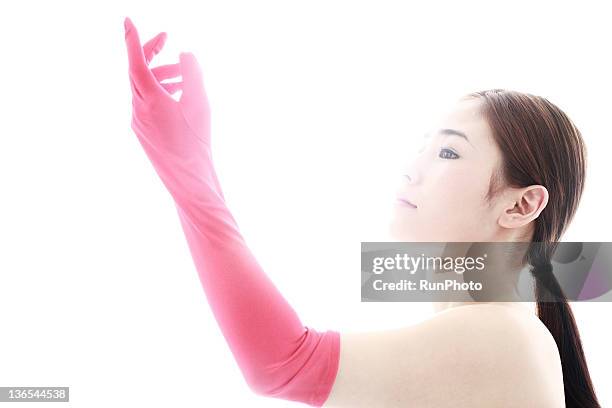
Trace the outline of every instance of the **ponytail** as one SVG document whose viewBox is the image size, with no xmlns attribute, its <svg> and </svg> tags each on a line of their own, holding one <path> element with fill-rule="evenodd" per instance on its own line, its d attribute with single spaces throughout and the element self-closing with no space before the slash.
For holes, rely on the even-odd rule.
<svg viewBox="0 0 612 408">
<path fill-rule="evenodd" d="M 480 112 L 489 126 L 495 144 L 501 152 L 500 164 L 492 174 L 486 199 L 490 202 L 508 186 L 522 188 L 532 186 L 543 186 L 548 193 L 548 200 L 533 221 L 532 237 L 525 237 L 532 244 L 522 260 L 531 265 L 530 271 L 535 279 L 538 318 L 545 324 L 555 340 L 561 358 L 566 407 L 600 407 L 596 397 L 587 366 L 574 316 L 565 296 L 554 275 L 551 260 L 559 240 L 575 215 L 585 186 L 587 164 L 587 149 L 581 133 L 565 112 L 546 98 L 528 93 L 502 89 L 489 89 L 468 94 L 466 98 L 475 98 L 481 102 Z"/>
<path fill-rule="evenodd" d="M 586 362 L 578 329 L 573 314 L 566 297 L 553 273 L 553 269 L 551 261 L 552 253 L 556 247 L 556 243 L 533 242 L 528 253 L 528 258 L 531 265 L 531 273 L 535 280 L 535 287 L 538 317 L 545 325 L 552 335 L 557 345 L 561 359 L 563 375 L 566 408 L 601 408 L 595 393 Z"/>
</svg>

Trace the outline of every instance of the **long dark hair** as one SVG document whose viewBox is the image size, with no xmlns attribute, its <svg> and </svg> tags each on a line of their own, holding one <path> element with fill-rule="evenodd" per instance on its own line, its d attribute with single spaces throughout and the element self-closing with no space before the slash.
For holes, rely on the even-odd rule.
<svg viewBox="0 0 612 408">
<path fill-rule="evenodd" d="M 492 89 L 468 94 L 464 98 L 478 98 L 482 103 L 482 113 L 502 154 L 502 165 L 492 177 L 487 199 L 491 198 L 506 184 L 517 188 L 533 185 L 543 185 L 548 190 L 549 198 L 547 205 L 534 221 L 534 233 L 524 261 L 530 264 L 530 270 L 535 280 L 535 290 L 538 317 L 547 327 L 556 341 L 562 364 L 565 399 L 566 407 L 600 407 L 589 373 L 578 330 L 573 314 L 566 297 L 552 271 L 551 259 L 561 236 L 574 216 L 584 188 L 586 168 L 586 148 L 580 131 L 563 111 L 545 98 L 531 94 L 501 89 Z"/>
</svg>

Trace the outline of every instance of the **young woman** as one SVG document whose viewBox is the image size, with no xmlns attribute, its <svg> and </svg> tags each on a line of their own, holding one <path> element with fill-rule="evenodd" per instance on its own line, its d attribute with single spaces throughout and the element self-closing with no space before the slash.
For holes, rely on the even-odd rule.
<svg viewBox="0 0 612 408">
<path fill-rule="evenodd" d="M 137 31 L 128 17 L 125 23 L 133 112 L 131 125 L 155 170 L 173 198 L 205 294 L 221 330 L 249 386 L 255 393 L 317 406 L 342 407 L 598 407 L 573 315 L 552 273 L 551 255 L 577 209 L 584 185 L 586 154 L 580 133 L 561 110 L 544 98 L 512 91 L 492 90 L 466 95 L 431 130 L 427 144 L 407 170 L 390 228 L 393 238 L 406 241 L 531 242 L 521 259 L 531 265 L 538 296 L 537 315 L 521 302 L 438 303 L 438 313 L 426 321 L 405 328 L 361 333 L 340 333 L 334 330 L 320 331 L 305 325 L 257 263 L 227 206 L 213 166 L 210 135 L 210 110 L 199 65 L 192 53 L 181 53 L 178 63 L 149 68 L 150 61 L 162 48 L 167 36 L 162 32 L 142 46 Z M 182 75 L 181 82 L 170 84 L 161 81 Z M 180 90 L 179 102 L 170 96 Z M 552 293 L 554 302 L 544 301 Z"/>
</svg>

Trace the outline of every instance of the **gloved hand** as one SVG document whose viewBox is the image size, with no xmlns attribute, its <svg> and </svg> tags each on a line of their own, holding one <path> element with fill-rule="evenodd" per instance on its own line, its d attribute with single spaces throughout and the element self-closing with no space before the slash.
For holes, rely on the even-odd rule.
<svg viewBox="0 0 612 408">
<path fill-rule="evenodd" d="M 199 66 L 194 56 L 189 53 L 180 53 L 180 63 L 149 69 L 148 64 L 161 49 L 167 36 L 162 32 L 141 47 L 137 31 L 130 19 L 126 17 L 125 24 L 133 108 L 132 127 L 156 171 L 174 199 L 182 227 L 203 288 L 216 320 L 250 388 L 258 394 L 320 406 L 326 401 L 336 377 L 339 361 L 340 333 L 333 331 L 319 332 L 303 325 L 295 312 L 265 273 L 249 249 L 225 203 L 212 161 L 210 137 L 210 111 Z M 182 82 L 176 86 L 159 82 L 182 74 Z M 170 94 L 182 89 L 182 95 L 177 103 Z"/>
<path fill-rule="evenodd" d="M 187 52 L 179 53 L 180 62 L 151 68 L 147 67 L 153 58 L 161 50 L 167 38 L 166 32 L 161 32 L 141 47 L 138 33 L 130 18 L 125 18 L 125 36 L 128 52 L 130 82 L 132 90 L 133 115 L 131 125 L 144 149 L 166 186 L 174 196 L 178 192 L 173 184 L 178 182 L 193 192 L 199 192 L 200 183 L 212 183 L 216 191 L 223 199 L 223 194 L 215 173 L 209 171 L 208 161 L 212 161 L 210 134 L 210 109 L 202 78 L 201 69 L 194 55 Z M 161 83 L 161 81 L 174 78 L 182 75 L 182 82 Z M 178 102 L 170 95 L 182 90 L 182 94 Z M 188 180 L 180 180 L 178 173 L 188 175 Z M 188 181 L 192 185 L 185 186 Z"/>
</svg>

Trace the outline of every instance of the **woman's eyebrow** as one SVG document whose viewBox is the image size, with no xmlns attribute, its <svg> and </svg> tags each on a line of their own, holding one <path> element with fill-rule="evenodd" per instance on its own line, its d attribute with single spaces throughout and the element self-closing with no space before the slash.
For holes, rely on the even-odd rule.
<svg viewBox="0 0 612 408">
<path fill-rule="evenodd" d="M 459 130 L 447 128 L 442 128 L 437 131 L 437 133 L 447 136 L 458 136 L 463 138 L 471 145 L 475 148 L 475 147 L 470 141 L 467 135 Z M 425 134 L 425 138 L 427 138 L 431 136 L 431 135 L 430 131 Z"/>
</svg>

